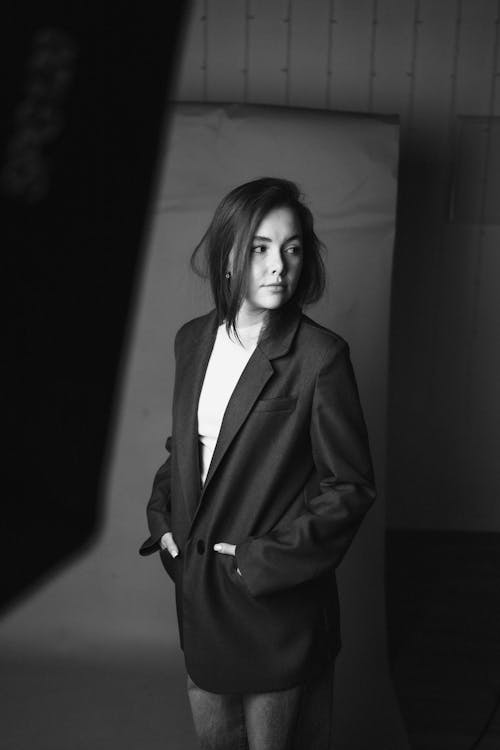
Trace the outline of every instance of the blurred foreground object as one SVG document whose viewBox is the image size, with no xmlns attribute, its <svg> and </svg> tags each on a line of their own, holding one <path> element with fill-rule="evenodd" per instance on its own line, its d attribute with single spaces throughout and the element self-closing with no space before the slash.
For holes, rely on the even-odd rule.
<svg viewBox="0 0 500 750">
<path fill-rule="evenodd" d="M 4 451 L 1 556 L 2 579 L 1 604 L 5 605 L 88 542 L 97 529 L 101 512 L 99 490 L 116 384 L 160 142 L 168 86 L 172 76 L 186 2 L 148 5 L 148 12 L 134 17 L 86 4 L 59 7 L 23 3 L 20 12 L 3 23 L 0 48 L 4 113 L 0 121 L 0 202 L 2 210 L 1 238 L 8 326 L 3 360 L 2 417 L 7 445 Z"/>
</svg>

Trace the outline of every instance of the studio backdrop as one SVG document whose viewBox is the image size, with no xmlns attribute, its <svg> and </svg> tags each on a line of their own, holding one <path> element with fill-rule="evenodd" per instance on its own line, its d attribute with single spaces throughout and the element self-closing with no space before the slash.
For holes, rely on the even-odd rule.
<svg viewBox="0 0 500 750">
<path fill-rule="evenodd" d="M 122 670 L 127 659 L 145 667 L 150 695 L 168 683 L 169 699 L 160 701 L 156 714 L 149 701 L 144 714 L 127 712 L 127 722 L 143 723 L 160 748 L 162 727 L 171 726 L 175 734 L 184 719 L 190 733 L 186 709 L 182 719 L 175 696 L 184 690 L 172 585 L 156 555 L 139 559 L 138 548 L 146 532 L 145 509 L 155 469 L 163 462 L 165 437 L 169 435 L 174 373 L 173 339 L 183 322 L 212 308 L 208 287 L 190 271 L 189 256 L 203 234 L 220 199 L 235 185 L 260 176 L 282 176 L 298 182 L 314 215 L 317 233 L 324 244 L 328 283 L 323 301 L 305 311 L 314 319 L 342 335 L 348 341 L 368 427 L 379 495 L 338 572 L 343 646 L 336 664 L 334 706 L 335 750 L 364 750 L 368 747 L 401 750 L 408 748 L 388 669 L 384 596 L 384 559 L 387 383 L 389 315 L 397 181 L 398 123 L 391 119 L 280 107 L 204 104 L 182 104 L 172 108 L 163 160 L 158 163 L 156 196 L 153 201 L 123 372 L 116 425 L 107 476 L 105 524 L 98 542 L 86 555 L 47 584 L 8 616 L 4 624 L 4 642 L 26 662 L 28 653 L 46 654 L 49 665 L 61 653 L 68 668 L 79 659 L 115 660 Z M 132 677 L 124 685 L 137 705 L 143 682 Z M 76 712 L 69 693 L 57 698 Z M 120 745 L 128 747 L 126 731 Z M 32 700 L 45 700 L 45 692 Z M 172 750 L 177 750 L 172 734 Z"/>
</svg>

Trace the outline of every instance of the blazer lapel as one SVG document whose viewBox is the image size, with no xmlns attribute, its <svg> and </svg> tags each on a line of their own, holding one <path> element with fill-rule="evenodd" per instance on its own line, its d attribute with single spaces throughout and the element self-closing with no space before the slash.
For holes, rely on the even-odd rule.
<svg viewBox="0 0 500 750">
<path fill-rule="evenodd" d="M 269 360 L 258 347 L 252 354 L 232 394 L 226 409 L 212 459 L 203 489 L 204 492 L 228 448 L 245 420 L 263 388 L 274 372 L 273 368 Z"/>
<path fill-rule="evenodd" d="M 179 361 L 180 369 L 177 375 L 179 386 L 177 391 L 174 395 L 175 401 L 177 459 L 184 496 L 188 505 L 189 516 L 193 516 L 198 502 L 201 490 L 201 481 L 199 461 L 198 432 L 197 412 L 199 399 L 208 362 L 214 345 L 217 329 L 217 317 L 214 309 L 207 317 L 205 323 L 197 335 L 185 343 L 186 349 L 182 354 L 182 365 Z"/>
<path fill-rule="evenodd" d="M 199 496 L 199 500 L 193 516 L 191 529 L 195 521 L 204 496 L 209 485 L 223 458 L 243 424 L 264 387 L 274 372 L 271 360 L 287 353 L 290 347 L 300 320 L 300 309 L 293 306 L 284 310 L 275 327 L 274 335 L 262 341 L 257 347 L 250 358 L 235 388 L 227 406 L 204 486 Z M 208 361 L 213 344 L 212 340 L 208 356 L 205 361 L 201 375 L 201 382 L 196 380 L 194 426 L 197 456 L 198 456 L 197 406 Z M 198 482 L 200 476 L 198 465 Z"/>
</svg>

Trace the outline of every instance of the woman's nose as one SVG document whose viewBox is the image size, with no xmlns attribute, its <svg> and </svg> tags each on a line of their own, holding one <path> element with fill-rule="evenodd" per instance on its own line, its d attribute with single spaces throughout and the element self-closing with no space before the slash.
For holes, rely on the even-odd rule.
<svg viewBox="0 0 500 750">
<path fill-rule="evenodd" d="M 279 249 L 275 249 L 269 256 L 270 266 L 271 273 L 278 275 L 283 274 L 285 270 L 285 266 L 283 257 L 281 252 Z"/>
</svg>

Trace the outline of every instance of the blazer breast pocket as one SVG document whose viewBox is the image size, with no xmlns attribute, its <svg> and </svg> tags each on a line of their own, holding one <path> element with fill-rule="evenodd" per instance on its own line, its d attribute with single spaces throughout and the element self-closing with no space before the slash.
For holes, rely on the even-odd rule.
<svg viewBox="0 0 500 750">
<path fill-rule="evenodd" d="M 283 413 L 292 412 L 295 408 L 297 400 L 297 397 L 289 396 L 291 397 L 283 397 L 263 399 L 257 401 L 253 410 L 255 412 L 266 412 Z"/>
</svg>

